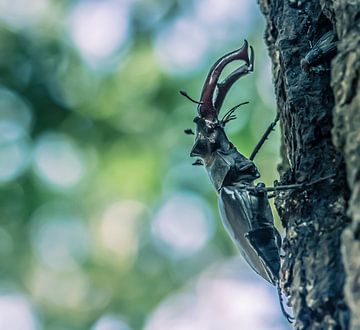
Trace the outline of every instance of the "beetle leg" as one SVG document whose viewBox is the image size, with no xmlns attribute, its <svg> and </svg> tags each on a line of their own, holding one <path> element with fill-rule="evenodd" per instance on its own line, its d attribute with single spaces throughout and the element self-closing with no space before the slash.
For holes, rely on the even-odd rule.
<svg viewBox="0 0 360 330">
<path fill-rule="evenodd" d="M 283 185 L 272 187 L 266 187 L 267 191 L 280 191 L 298 189 L 304 189 L 311 186 L 321 182 L 325 181 L 334 177 L 335 177 L 335 174 L 332 174 L 321 178 L 307 183 L 295 184 Z"/>
<path fill-rule="evenodd" d="M 274 120 L 269 126 L 259 141 L 256 145 L 249 158 L 251 160 L 253 160 L 260 149 L 264 143 L 268 138 L 268 137 L 273 130 L 277 123 L 279 119 L 279 114 L 278 112 Z"/>
<path fill-rule="evenodd" d="M 266 192 L 273 192 L 291 190 L 300 189 L 304 189 L 315 184 L 325 181 L 334 177 L 335 177 L 335 173 L 330 175 L 326 176 L 316 180 L 306 183 L 283 185 L 281 185 L 273 187 L 262 187 L 260 188 L 266 190 Z M 259 187 L 248 186 L 244 185 L 243 188 L 244 189 L 250 192 L 257 194 L 259 194 Z"/>
<path fill-rule="evenodd" d="M 279 282 L 277 284 L 277 288 L 279 300 L 280 305 L 281 309 L 282 312 L 284 316 L 285 316 L 289 323 L 293 323 L 294 319 L 294 317 L 288 314 L 285 309 L 283 300 L 282 293 Z"/>
</svg>

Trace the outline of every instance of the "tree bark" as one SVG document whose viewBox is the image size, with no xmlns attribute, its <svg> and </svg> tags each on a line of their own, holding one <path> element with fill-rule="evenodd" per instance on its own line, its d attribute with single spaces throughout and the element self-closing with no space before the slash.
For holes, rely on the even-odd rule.
<svg viewBox="0 0 360 330">
<path fill-rule="evenodd" d="M 334 23 L 339 39 L 337 57 L 332 61 L 331 82 L 335 98 L 335 103 L 333 137 L 334 144 L 342 153 L 346 163 L 347 182 L 351 193 L 347 213 L 352 222 L 344 231 L 342 237 L 342 244 L 343 260 L 346 272 L 345 297 L 351 312 L 351 329 L 360 329 L 360 169 L 360 69 L 360 0 L 324 0 L 322 4 L 327 16 L 331 18 Z"/>
<path fill-rule="evenodd" d="M 360 114 L 358 110 L 360 106 L 360 0 L 259 0 L 260 7 L 267 20 L 265 38 L 273 65 L 273 74 L 278 110 L 280 114 L 283 138 L 282 155 L 287 155 L 280 166 L 281 184 L 309 182 L 334 173 L 334 179 L 315 184 L 305 190 L 296 190 L 277 195 L 276 206 L 286 232 L 283 246 L 285 254 L 281 272 L 283 288 L 289 296 L 295 318 L 295 329 L 360 329 L 360 248 Z M 302 68 L 301 62 L 320 38 L 328 31 L 334 31 L 338 39 L 336 57 L 331 61 L 330 55 L 322 57 L 309 71 Z"/>
</svg>

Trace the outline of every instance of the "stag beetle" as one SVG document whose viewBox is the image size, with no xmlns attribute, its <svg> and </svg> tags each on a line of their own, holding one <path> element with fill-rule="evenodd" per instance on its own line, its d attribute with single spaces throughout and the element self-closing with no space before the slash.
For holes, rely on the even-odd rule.
<svg viewBox="0 0 360 330">
<path fill-rule="evenodd" d="M 209 177 L 218 194 L 219 209 L 223 224 L 232 239 L 239 249 L 241 254 L 253 270 L 277 288 L 282 312 L 290 323 L 294 319 L 284 310 L 279 280 L 280 264 L 281 237 L 274 225 L 274 221 L 269 202 L 269 198 L 275 197 L 274 192 L 279 191 L 305 188 L 335 176 L 334 174 L 306 183 L 267 187 L 262 182 L 255 185 L 254 181 L 261 176 L 253 160 L 258 152 L 279 120 L 279 112 L 269 126 L 255 147 L 249 158 L 241 154 L 229 140 L 224 130 L 226 124 L 232 120 L 237 119 L 234 113 L 239 106 L 249 103 L 244 101 L 231 109 L 219 120 L 218 116 L 222 105 L 227 93 L 235 82 L 240 78 L 252 72 L 254 68 L 254 51 L 250 45 L 250 57 L 248 43 L 245 39 L 244 45 L 239 49 L 224 55 L 212 66 L 203 86 L 200 101 L 196 101 L 183 91 L 179 93 L 198 105 L 197 111 L 198 115 L 193 119 L 196 126 L 196 135 L 190 128 L 183 131 L 189 135 L 195 135 L 195 142 L 190 154 L 191 157 L 198 157 L 192 165 L 204 165 Z M 226 65 L 236 60 L 241 60 L 246 62 L 225 78 L 222 82 L 218 82 L 221 74 Z M 273 192 L 270 196 L 269 192 Z"/>
<path fill-rule="evenodd" d="M 195 142 L 190 154 L 191 157 L 198 157 L 193 165 L 204 165 L 210 179 L 218 194 L 219 209 L 223 225 L 245 259 L 252 269 L 270 283 L 277 287 L 282 311 L 290 323 L 293 319 L 286 312 L 283 306 L 279 281 L 281 237 L 278 231 L 274 226 L 274 221 L 269 202 L 269 198 L 274 197 L 274 193 L 268 196 L 268 192 L 273 192 L 290 189 L 303 188 L 331 177 L 329 176 L 310 183 L 271 187 L 267 187 L 262 183 L 254 184 L 255 180 L 259 178 L 260 174 L 253 160 L 279 119 L 278 114 L 255 147 L 249 158 L 240 153 L 229 140 L 224 130 L 225 125 L 237 117 L 233 114 L 238 107 L 249 102 L 242 103 L 230 109 L 220 121 L 218 117 L 222 105 L 228 91 L 238 79 L 252 72 L 254 68 L 254 51 L 250 45 L 250 57 L 248 43 L 245 39 L 244 45 L 239 49 L 229 53 L 220 58 L 212 67 L 207 77 L 202 90 L 200 101 L 196 101 L 183 91 L 179 93 L 198 105 L 197 109 L 198 115 L 193 119 L 196 126 L 196 134 L 190 129 L 186 129 L 184 133 L 195 135 Z M 246 63 L 235 70 L 221 82 L 218 82 L 222 71 L 226 65 L 236 60 L 241 60 Z"/>
</svg>

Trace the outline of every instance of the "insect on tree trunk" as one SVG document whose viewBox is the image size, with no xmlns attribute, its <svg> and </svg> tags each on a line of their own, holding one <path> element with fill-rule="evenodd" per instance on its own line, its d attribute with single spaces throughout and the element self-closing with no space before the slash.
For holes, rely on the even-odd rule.
<svg viewBox="0 0 360 330">
<path fill-rule="evenodd" d="M 360 329 L 360 118 L 360 0 L 310 0 L 306 1 L 286 0 L 258 0 L 267 22 L 265 38 L 273 65 L 273 77 L 283 136 L 282 147 L 283 160 L 279 167 L 282 184 L 310 181 L 336 172 L 336 179 L 317 184 L 304 191 L 291 191 L 278 194 L 275 202 L 286 233 L 284 243 L 285 257 L 281 272 L 284 289 L 289 295 L 295 318 L 295 329 Z"/>
</svg>

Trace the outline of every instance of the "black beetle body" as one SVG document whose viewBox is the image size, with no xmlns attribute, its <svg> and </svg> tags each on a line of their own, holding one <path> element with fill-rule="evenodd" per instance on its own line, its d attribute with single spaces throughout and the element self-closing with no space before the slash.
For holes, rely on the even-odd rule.
<svg viewBox="0 0 360 330">
<path fill-rule="evenodd" d="M 266 131 L 249 158 L 242 155 L 228 139 L 224 130 L 225 125 L 230 121 L 236 118 L 233 114 L 239 105 L 228 111 L 222 119 L 217 119 L 221 106 L 228 91 L 237 80 L 253 71 L 254 55 L 251 45 L 249 58 L 248 45 L 246 40 L 244 45 L 239 49 L 223 56 L 212 67 L 206 79 L 199 102 L 194 100 L 184 92 L 179 92 L 198 105 L 198 116 L 195 117 L 196 133 L 189 129 L 185 130 L 185 134 L 195 134 L 195 142 L 190 154 L 191 157 L 198 157 L 193 165 L 204 165 L 209 177 L 218 194 L 219 208 L 222 221 L 230 236 L 251 268 L 266 280 L 277 287 L 281 303 L 281 292 L 279 282 L 281 238 L 279 233 L 274 226 L 274 221 L 269 202 L 268 189 L 261 183 L 254 186 L 254 181 L 260 177 L 259 171 L 253 161 L 256 154 L 278 121 L 278 116 Z M 222 71 L 227 64 L 236 60 L 242 60 L 246 62 L 219 83 L 218 81 Z M 282 310 L 290 322 L 290 318 L 281 304 Z"/>
<path fill-rule="evenodd" d="M 196 140 L 190 156 L 201 158 L 211 181 L 218 193 L 219 201 L 219 208 L 223 224 L 232 239 L 238 247 L 243 257 L 254 270 L 265 279 L 274 285 L 277 283 L 280 266 L 280 258 L 279 254 L 281 243 L 280 235 L 274 226 L 274 222 L 267 196 L 267 192 L 259 184 L 253 192 L 246 190 L 244 186 L 254 186 L 254 181 L 260 177 L 259 171 L 254 163 L 239 152 L 227 138 L 221 123 L 213 123 L 198 117 L 194 120 L 197 125 Z"/>
</svg>

